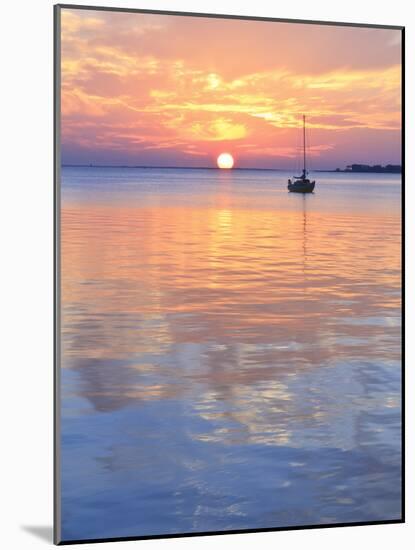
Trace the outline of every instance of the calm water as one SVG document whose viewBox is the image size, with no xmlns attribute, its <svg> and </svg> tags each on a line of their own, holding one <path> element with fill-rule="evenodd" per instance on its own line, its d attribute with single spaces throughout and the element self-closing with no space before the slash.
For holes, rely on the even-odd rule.
<svg viewBox="0 0 415 550">
<path fill-rule="evenodd" d="M 393 519 L 400 518 L 400 176 L 384 175 L 314 174 L 318 182 L 315 195 L 304 196 L 287 193 L 285 172 L 158 169 L 64 168 L 62 172 L 62 487 L 63 539 L 130 536 Z"/>
</svg>

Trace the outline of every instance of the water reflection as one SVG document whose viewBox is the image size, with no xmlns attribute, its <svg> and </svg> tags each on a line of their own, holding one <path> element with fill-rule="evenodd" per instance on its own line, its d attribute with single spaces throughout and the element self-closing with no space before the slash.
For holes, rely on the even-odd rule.
<svg viewBox="0 0 415 550">
<path fill-rule="evenodd" d="M 386 210 L 378 195 L 378 209 L 340 211 L 319 203 L 319 196 L 288 196 L 277 191 L 273 181 L 261 181 L 261 193 L 255 195 L 232 175 L 225 181 L 203 181 L 204 195 L 192 206 L 182 199 L 180 183 L 162 192 L 153 186 L 158 205 L 135 196 L 104 188 L 94 204 L 78 193 L 65 195 L 62 213 L 62 322 L 64 382 L 63 459 L 64 532 L 70 537 L 116 536 L 398 518 L 400 514 L 399 478 L 400 474 L 400 233 L 399 210 Z M 73 463 L 84 466 L 78 474 L 73 473 Z M 384 199 L 391 205 L 389 187 Z M 105 192 L 117 199 L 110 202 Z"/>
</svg>

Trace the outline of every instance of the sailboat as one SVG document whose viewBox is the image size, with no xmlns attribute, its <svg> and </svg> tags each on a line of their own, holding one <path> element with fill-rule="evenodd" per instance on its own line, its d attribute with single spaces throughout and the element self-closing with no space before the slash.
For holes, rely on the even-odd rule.
<svg viewBox="0 0 415 550">
<path fill-rule="evenodd" d="M 289 192 L 306 193 L 313 193 L 315 186 L 315 181 L 311 181 L 307 178 L 306 163 L 306 137 L 305 130 L 306 128 L 305 115 L 303 115 L 303 170 L 301 176 L 294 176 L 293 179 L 288 179 L 288 188 Z"/>
</svg>

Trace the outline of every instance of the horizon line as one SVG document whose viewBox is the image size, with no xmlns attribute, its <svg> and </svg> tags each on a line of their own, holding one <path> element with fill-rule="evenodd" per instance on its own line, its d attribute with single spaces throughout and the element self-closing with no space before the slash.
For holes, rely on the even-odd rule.
<svg viewBox="0 0 415 550">
<path fill-rule="evenodd" d="M 180 166 L 166 165 L 162 166 L 158 165 L 138 165 L 116 164 L 72 164 L 62 163 L 60 167 L 88 167 L 111 168 L 140 168 L 149 169 L 153 168 L 160 169 L 197 169 L 222 170 L 226 170 L 230 171 L 235 170 L 256 170 L 279 171 L 284 171 L 284 168 L 270 168 L 248 167 L 235 167 L 235 166 L 230 169 L 222 169 L 216 166 Z"/>
</svg>

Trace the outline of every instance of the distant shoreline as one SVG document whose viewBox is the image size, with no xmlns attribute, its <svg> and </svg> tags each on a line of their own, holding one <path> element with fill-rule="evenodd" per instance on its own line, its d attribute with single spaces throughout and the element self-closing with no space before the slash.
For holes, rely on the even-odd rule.
<svg viewBox="0 0 415 550">
<path fill-rule="evenodd" d="M 398 171 L 382 170 L 375 170 L 367 171 L 363 170 L 359 171 L 355 170 L 314 170 L 314 172 L 322 173 L 326 173 L 357 174 L 395 174 L 397 175 L 402 174 L 402 170 Z"/>
<path fill-rule="evenodd" d="M 402 165 L 388 165 L 384 166 L 380 165 L 369 165 L 353 164 L 348 166 L 344 169 L 337 168 L 333 170 L 316 170 L 316 172 L 345 173 L 373 173 L 402 174 Z"/>
</svg>

